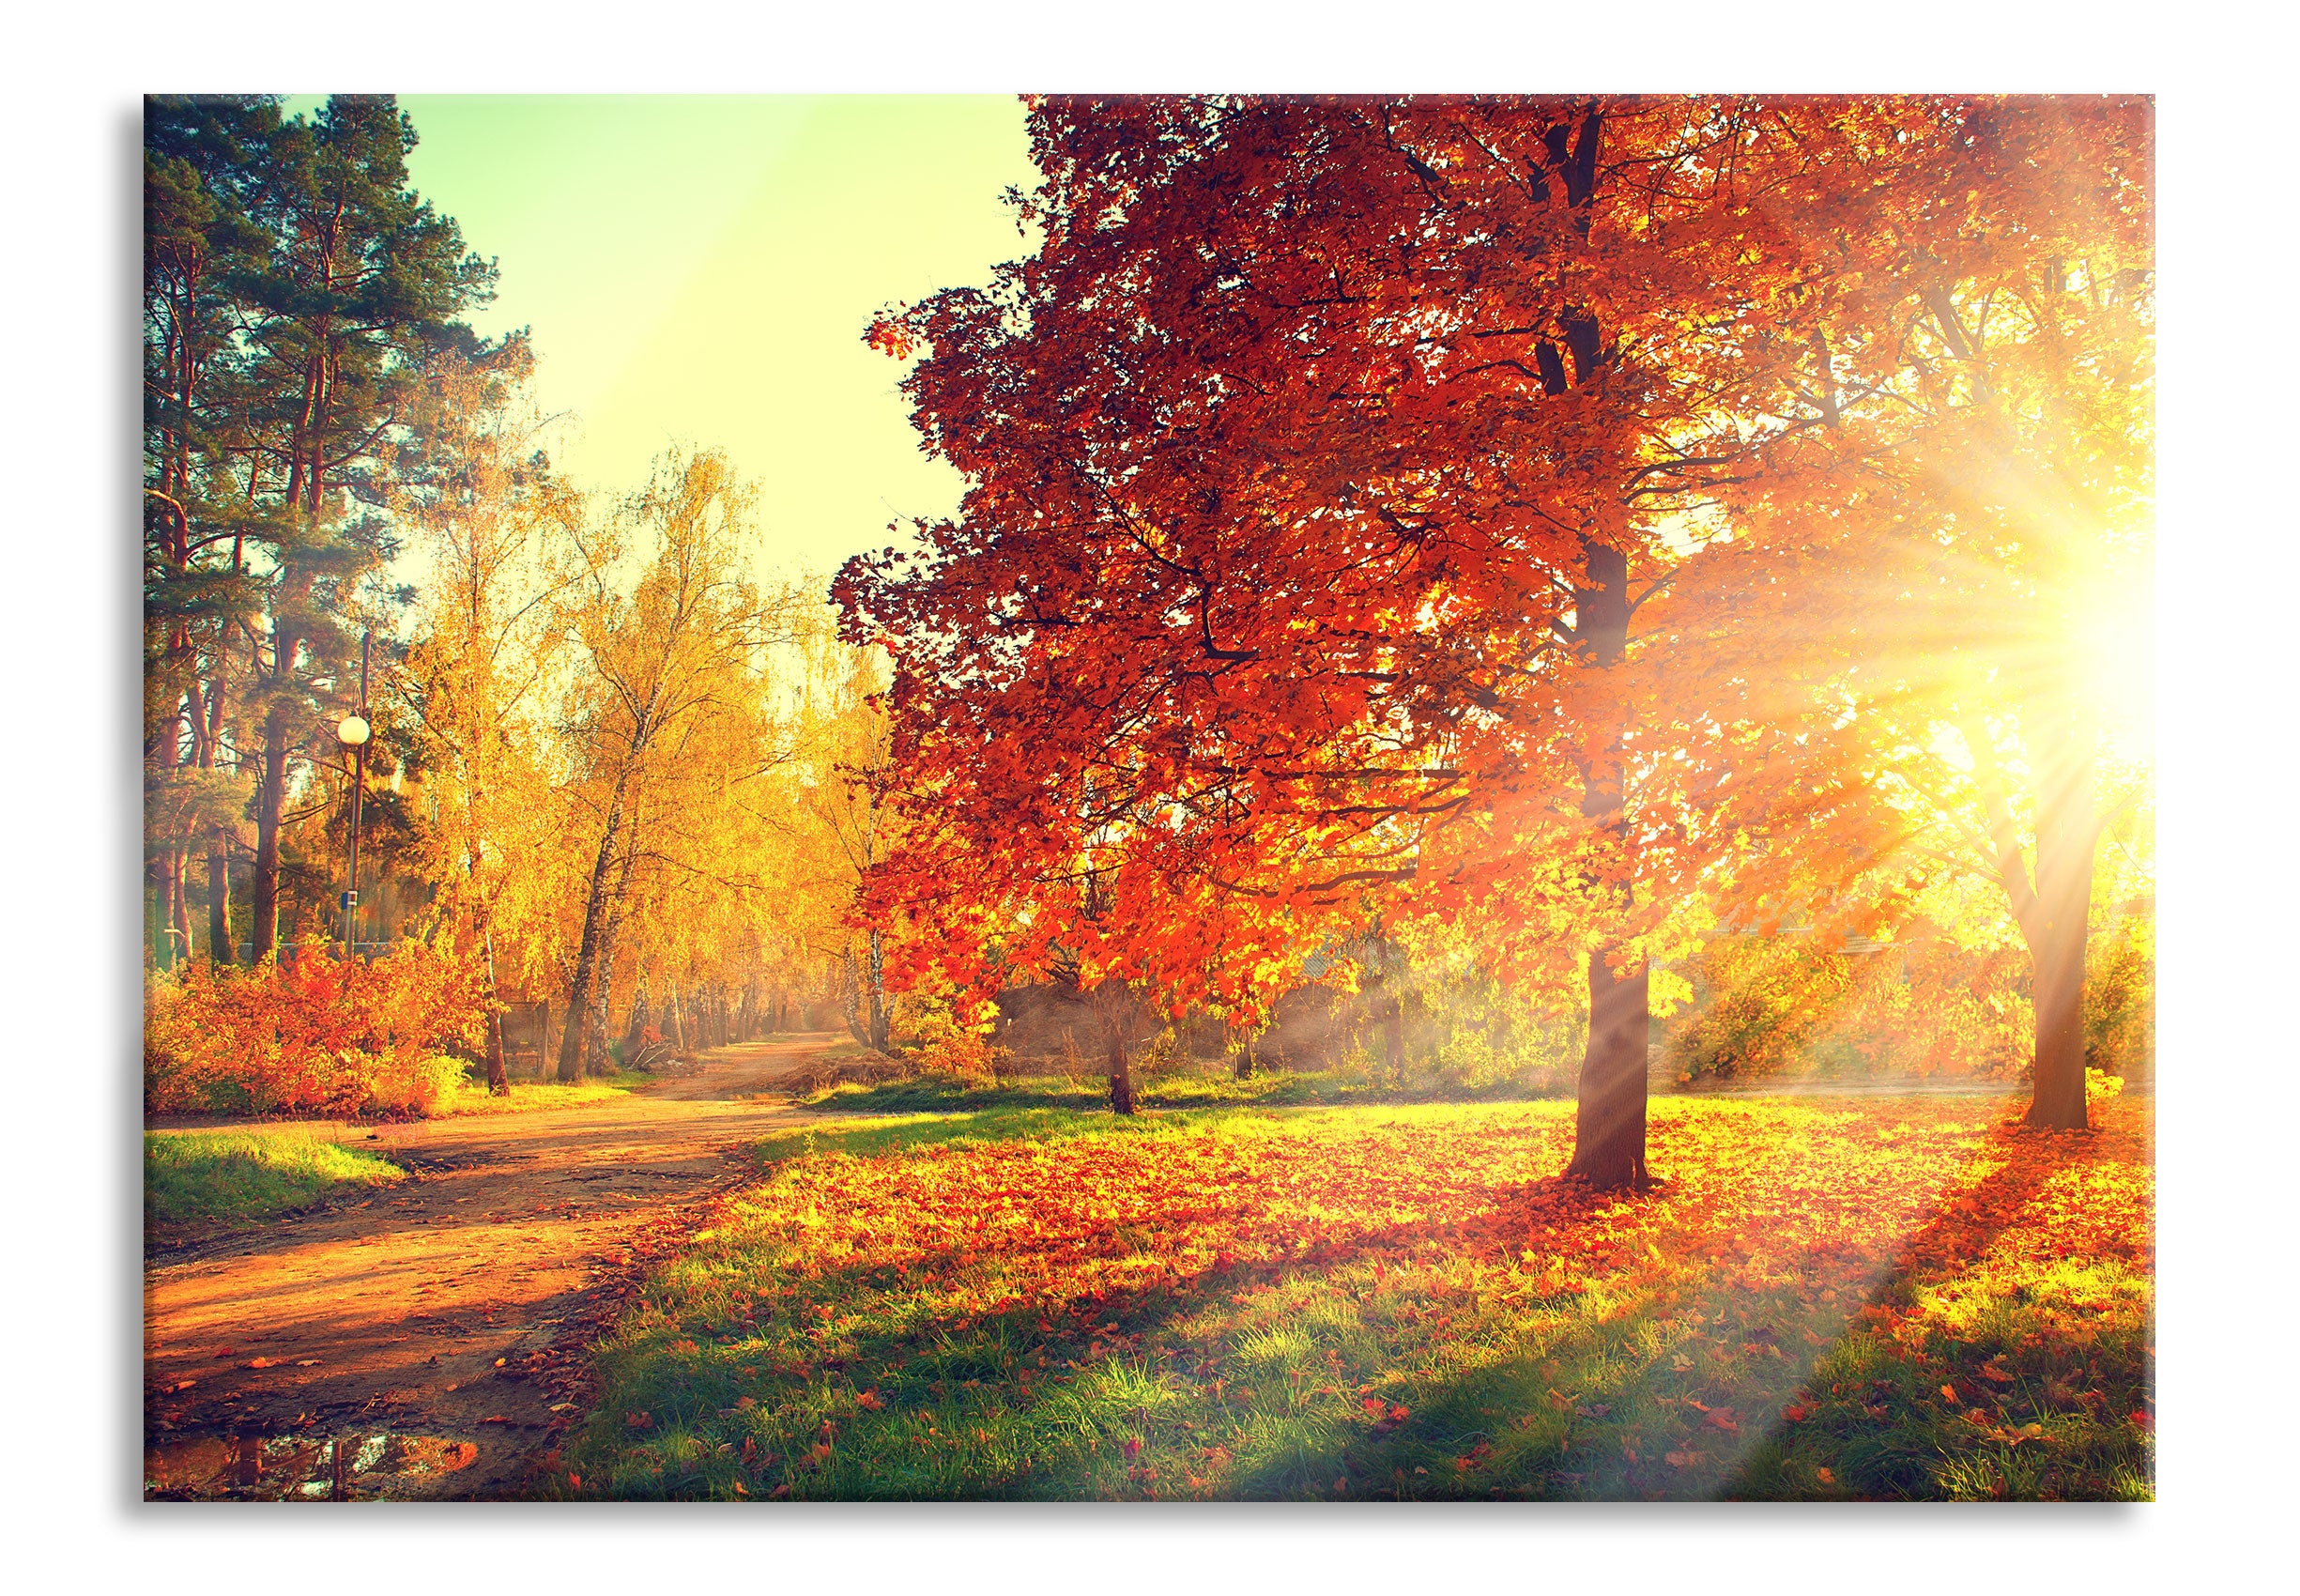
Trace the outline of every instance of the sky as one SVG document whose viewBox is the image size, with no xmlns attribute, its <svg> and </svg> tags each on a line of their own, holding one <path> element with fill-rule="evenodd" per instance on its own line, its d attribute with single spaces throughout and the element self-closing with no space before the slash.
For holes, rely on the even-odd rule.
<svg viewBox="0 0 2300 1596">
<path fill-rule="evenodd" d="M 986 284 L 993 266 L 1027 252 L 1004 191 L 1035 186 L 1019 101 L 1007 96 L 408 96 L 399 100 L 422 140 L 408 160 L 415 189 L 460 224 L 468 247 L 499 262 L 498 297 L 470 319 L 485 334 L 529 326 L 537 353 L 536 397 L 546 411 L 569 413 L 552 453 L 582 487 L 620 493 L 643 483 L 652 459 L 671 442 L 726 449 L 740 473 L 760 483 L 773 567 L 827 577 L 847 555 L 888 543 L 888 523 L 952 514 L 962 486 L 958 472 L 925 456 L 897 385 L 904 368 L 861 341 L 880 308 L 954 285 Z M 309 113 L 322 97 L 295 96 L 286 110 Z"/>
</svg>

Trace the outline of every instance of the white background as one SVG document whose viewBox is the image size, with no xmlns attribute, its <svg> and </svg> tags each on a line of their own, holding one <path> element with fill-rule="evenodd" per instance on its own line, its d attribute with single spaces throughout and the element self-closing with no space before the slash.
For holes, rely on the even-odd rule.
<svg viewBox="0 0 2300 1596">
<path fill-rule="evenodd" d="M 2286 1528 L 2292 1401 L 2293 1135 L 2294 651 L 2293 156 L 2291 27 L 2267 7 L 1949 3 L 1870 8 L 1661 3 L 1562 11 L 1537 5 L 888 5 L 843 12 L 667 1 L 517 11 L 462 1 L 323 7 L 196 3 L 15 13 L 4 35 L 6 338 L 0 339 L 1 741 L 0 967 L 0 1433 L 9 1582 L 21 1589 L 1372 1589 L 1594 1585 L 1609 1591 L 2256 1588 L 2292 1577 L 2272 1539 Z M 140 1503 L 137 382 L 139 98 L 146 91 L 1004 91 L 1059 90 L 1985 90 L 2158 94 L 2163 336 L 2159 592 L 2161 1163 L 2160 1502 L 2145 1507 L 1794 1509 L 1784 1507 L 774 1510 L 464 1508 L 267 1511 Z"/>
</svg>

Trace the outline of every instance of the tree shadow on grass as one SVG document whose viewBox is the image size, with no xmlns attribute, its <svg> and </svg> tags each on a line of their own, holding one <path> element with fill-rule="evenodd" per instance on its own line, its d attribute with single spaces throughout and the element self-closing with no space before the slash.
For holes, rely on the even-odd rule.
<svg viewBox="0 0 2300 1596">
<path fill-rule="evenodd" d="M 777 1484 L 815 1497 L 1084 1497 L 1217 1492 L 1227 1498 L 1396 1496 L 1616 1499 L 1801 1495 L 1939 1496 L 1928 1432 L 1883 1420 L 1921 1405 L 1926 1372 L 1915 1365 L 1832 1410 L 1829 1440 L 1841 1475 L 1834 1491 L 1764 1486 L 1766 1466 L 1784 1481 L 1781 1413 L 1864 1360 L 1875 1335 L 1844 1324 L 1851 1306 L 1802 1310 L 1740 1298 L 1722 1272 L 1694 1283 L 1698 1302 L 1672 1324 L 1618 1271 L 1605 1280 L 1614 1303 L 1599 1312 L 1576 1290 L 1522 1296 L 1504 1332 L 1439 1349 L 1444 1318 L 1428 1301 L 1369 1306 L 1382 1275 L 1504 1261 L 1538 1224 L 1572 1236 L 1625 1200 L 1554 1176 L 1493 1186 L 1484 1207 L 1451 1221 L 1356 1226 L 1321 1235 L 1291 1255 L 1172 1275 L 1151 1288 L 1096 1291 L 950 1322 L 901 1317 L 887 1266 L 793 1272 L 780 1290 L 804 1310 L 837 1303 L 887 1310 L 835 1355 L 773 1363 L 730 1323 L 689 1305 L 653 1339 L 693 1338 L 667 1368 L 664 1352 L 630 1349 L 628 1401 L 667 1404 L 651 1442 L 679 1453 L 643 1481 L 624 1473 L 618 1495 L 770 1495 Z M 2012 1155 L 1965 1198 L 1933 1214 L 1899 1250 L 1858 1323 L 1870 1324 L 2009 1230 L 2083 1145 L 2038 1146 L 2033 1134 L 1997 1128 L 1982 1156 Z M 776 1139 L 761 1155 L 772 1165 L 812 1149 L 868 1157 L 941 1143 L 1107 1132 L 1152 1136 L 1204 1124 L 1197 1115 L 1155 1115 L 1131 1123 L 1062 1111 L 1008 1108 L 971 1116 L 826 1127 Z M 838 1430 L 831 1454 L 791 1465 L 820 1422 Z M 1036 1235 L 1002 1256 L 1077 1246 L 1079 1235 Z M 931 1274 L 972 1250 L 957 1242 L 915 1261 Z M 1624 1263 L 1601 1251 L 1589 1260 L 1600 1272 Z M 865 1389 L 887 1405 L 857 1406 Z"/>
<path fill-rule="evenodd" d="M 2140 1109 L 2107 1109 L 2091 1131 L 2038 1132 L 2009 1118 L 1993 1128 L 1986 1146 L 2000 1165 L 1938 1211 L 1907 1240 L 1845 1334 L 1821 1353 L 1785 1417 L 1771 1427 L 1717 1489 L 1725 1499 L 1898 1499 L 1980 1496 L 2124 1497 L 2153 1487 L 2153 1423 L 2136 1423 L 2130 1415 L 2153 1409 L 2153 1245 L 2138 1243 L 2111 1200 L 2074 1214 L 2066 1195 L 2105 1175 L 2110 1188 L 2151 1165 Z M 2101 1282 L 2139 1299 L 2108 1328 L 2068 1323 L 2078 1289 Z M 1964 1305 L 1943 1322 L 1945 1303 Z"/>
<path fill-rule="evenodd" d="M 1554 1175 L 1495 1188 L 1486 1207 L 1451 1223 L 1409 1221 L 1326 1232 L 1285 1256 L 1170 1271 L 1147 1288 L 1108 1286 L 954 1320 L 919 1317 L 909 1295 L 918 1280 L 961 1268 L 975 1248 L 957 1241 L 897 1265 L 865 1261 L 823 1270 L 792 1254 L 746 1262 L 728 1271 L 744 1281 L 717 1303 L 677 1286 L 654 1294 L 671 1312 L 650 1324 L 642 1312 L 632 1343 L 606 1351 L 607 1409 L 651 1414 L 649 1448 L 701 1442 L 682 1466 L 638 1480 L 624 1468 L 619 1495 L 728 1494 L 737 1480 L 719 1445 L 754 1458 L 773 1454 L 786 1469 L 793 1453 L 787 1413 L 768 1436 L 744 1414 L 791 1409 L 845 1426 L 849 1444 L 874 1454 L 871 1467 L 847 1474 L 836 1458 L 815 1461 L 798 1477 L 740 1479 L 754 1493 L 794 1484 L 808 1496 L 1122 1496 L 1186 1481 L 1221 1442 L 1152 1421 L 1159 1409 L 1194 1412 L 1193 1426 L 1220 1425 L 1229 1410 L 1204 1391 L 1289 1379 L 1283 1337 L 1237 1330 L 1211 1342 L 1187 1326 L 1206 1316 L 1235 1321 L 1239 1299 L 1255 1292 L 1330 1294 L 1335 1272 L 1404 1267 L 1410 1258 L 1489 1258 L 1520 1245 L 1535 1222 L 1572 1227 L 1618 1199 Z M 1360 1403 L 1356 1371 L 1343 1390 L 1314 1336 L 1302 1340 L 1300 1363 L 1331 1389 L 1293 1391 L 1283 1435 L 1264 1437 L 1270 1457 L 1229 1475 L 1230 1496 L 1296 1495 L 1304 1472 L 1324 1478 L 1326 1453 L 1399 1431 Z M 1040 1110 L 1006 1110 L 985 1115 L 838 1125 L 778 1136 L 759 1153 L 770 1168 L 817 1150 L 867 1158 L 957 1142 L 983 1143 L 1112 1130 L 1111 1119 Z M 1024 1436 L 978 1471 L 954 1471 L 948 1460 L 894 1449 L 901 1467 L 869 1436 L 948 1405 L 970 1379 L 980 1392 L 931 1439 L 992 1428 Z M 1028 1263 L 1030 1253 L 1118 1257 L 1141 1242 L 1124 1222 L 1088 1233 L 1043 1231 L 1001 1241 L 997 1255 Z M 764 1336 L 753 1335 L 734 1305 L 766 1282 L 785 1314 Z M 1114 1127 L 1127 1137 L 1190 1131 L 1198 1121 L 1177 1113 Z M 802 1337 L 806 1315 L 831 1304 L 844 1326 L 839 1337 Z M 1411 1343 L 1430 1314 L 1409 1307 L 1403 1326 L 1382 1332 Z M 613 1451 L 612 1423 L 593 1432 L 599 1450 Z M 890 1407 L 854 1406 L 861 1391 L 876 1391 Z M 1579 1293 L 1560 1292 L 1551 1308 L 1570 1312 Z M 1038 1279 L 1060 1280 L 1060 1264 L 1035 1271 Z M 1149 1445 L 1140 1456 L 1122 1451 L 1127 1439 Z M 1442 1444 L 1424 1437 L 1414 1458 Z M 1378 1361 L 1400 1361 L 1393 1344 Z M 1260 1349 L 1241 1361 L 1242 1342 Z"/>
</svg>

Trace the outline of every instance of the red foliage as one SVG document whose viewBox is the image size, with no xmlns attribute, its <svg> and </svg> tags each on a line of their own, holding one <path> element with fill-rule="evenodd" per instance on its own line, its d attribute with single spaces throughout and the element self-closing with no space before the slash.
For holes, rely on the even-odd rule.
<svg viewBox="0 0 2300 1596">
<path fill-rule="evenodd" d="M 922 529 L 920 551 L 851 560 L 836 587 L 852 637 L 889 646 L 897 773 L 921 820 L 872 888 L 959 943 L 996 931 L 1007 959 L 1229 1008 L 1254 1008 L 1324 934 L 1362 931 L 1369 912 L 1480 918 L 1512 976 L 1564 987 L 1593 953 L 1633 981 L 1669 911 L 1701 896 L 1731 917 L 1771 921 L 1788 902 L 1860 923 L 1891 911 L 1844 889 L 1900 854 L 1907 820 L 1880 798 L 1877 768 L 1910 739 L 1889 718 L 1847 715 L 1848 704 L 1894 695 L 1911 659 L 1970 658 L 1975 579 L 2071 515 L 2036 505 L 2101 501 L 2083 430 L 1964 401 L 1981 382 L 1969 321 L 2060 292 L 2065 262 L 2096 246 L 2101 271 L 2146 257 L 2146 102 L 1904 98 L 1771 102 L 1699 98 L 1042 100 L 1031 116 L 1044 246 L 986 290 L 949 290 L 874 324 L 870 342 L 893 355 L 928 351 L 905 380 L 928 447 L 971 480 L 959 519 Z M 2083 344 L 2039 311 L 2034 337 L 2001 340 L 2064 387 Z M 2059 445 L 2042 484 L 2002 464 L 2022 427 Z M 1898 609 L 1909 654 L 1879 661 L 1877 612 Z M 1947 505 L 1958 516 L 1958 568 L 1936 572 Z M 1965 480 L 2013 506 L 1984 511 L 1943 488 Z"/>
<path fill-rule="evenodd" d="M 146 1107 L 149 1114 L 422 1113 L 432 1111 L 461 1076 L 461 1064 L 439 1056 L 449 1046 L 475 1047 L 481 1043 L 484 1008 L 478 969 L 466 959 L 410 941 L 385 959 L 346 963 L 319 949 L 306 949 L 293 961 L 249 970 L 195 963 L 148 981 L 145 1032 Z"/>
</svg>

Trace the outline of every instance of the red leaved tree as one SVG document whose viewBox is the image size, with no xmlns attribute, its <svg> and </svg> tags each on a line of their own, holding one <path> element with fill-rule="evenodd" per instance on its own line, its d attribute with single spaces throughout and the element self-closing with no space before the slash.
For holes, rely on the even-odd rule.
<svg viewBox="0 0 2300 1596">
<path fill-rule="evenodd" d="M 1032 115 L 1045 244 L 987 290 L 947 292 L 872 330 L 892 353 L 931 350 L 907 378 L 928 442 L 971 478 L 960 520 L 924 529 L 920 550 L 851 562 L 839 585 L 851 627 L 894 648 L 897 760 L 944 821 L 935 851 L 897 864 L 880 886 L 912 903 L 1004 907 L 1027 955 L 1090 939 L 1100 967 L 1167 992 L 1236 1003 L 1276 949 L 1351 933 L 1374 898 L 1399 913 L 1476 917 L 1522 980 L 1586 979 L 1590 1018 L 1572 1171 L 1606 1187 L 1643 1184 L 1648 949 L 1696 906 L 1749 914 L 1859 902 L 1843 889 L 1899 848 L 1908 823 L 1878 798 L 1875 723 L 1846 712 L 1867 647 L 1854 618 L 1875 594 L 1834 579 L 1844 540 L 1877 531 L 1876 516 L 1829 517 L 1829 494 L 1909 440 L 1890 394 L 1827 380 L 1832 354 L 1809 308 L 1832 228 L 1887 225 L 1865 171 L 1811 130 L 1845 107 L 1681 99 L 1348 102 L 1278 100 L 1039 101 Z M 1937 136 L 1963 115 L 1951 103 L 1900 100 L 1891 113 Z"/>
</svg>

